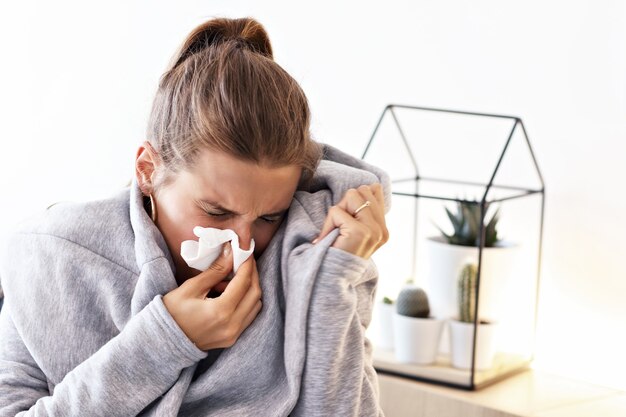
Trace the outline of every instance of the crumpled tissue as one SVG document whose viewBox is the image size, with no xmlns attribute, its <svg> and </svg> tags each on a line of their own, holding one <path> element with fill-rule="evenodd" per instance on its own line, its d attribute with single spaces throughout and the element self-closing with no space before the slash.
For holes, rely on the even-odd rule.
<svg viewBox="0 0 626 417">
<path fill-rule="evenodd" d="M 254 239 L 251 239 L 249 250 L 242 250 L 239 245 L 239 239 L 237 234 L 231 229 L 203 228 L 205 227 L 195 226 L 193 232 L 199 239 L 198 241 L 192 240 L 186 240 L 181 243 L 181 256 L 190 267 L 204 271 L 218 258 L 222 250 L 223 243 L 231 240 L 231 245 L 233 257 L 233 270 L 229 277 L 232 277 L 242 263 L 253 253 L 255 246 Z"/>
</svg>

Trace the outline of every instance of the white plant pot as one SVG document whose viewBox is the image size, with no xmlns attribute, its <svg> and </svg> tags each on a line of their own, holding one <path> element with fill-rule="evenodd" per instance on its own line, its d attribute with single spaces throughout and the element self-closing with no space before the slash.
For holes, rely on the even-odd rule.
<svg viewBox="0 0 626 417">
<path fill-rule="evenodd" d="M 474 329 L 473 323 L 467 323 L 452 319 L 449 321 L 450 327 L 451 362 L 454 367 L 462 369 L 470 369 L 472 362 L 472 356 Z M 492 367 L 495 353 L 495 345 L 497 324 L 493 323 L 478 323 L 475 365 L 475 370 L 485 370 Z"/>
<path fill-rule="evenodd" d="M 393 316 L 395 312 L 395 304 L 388 304 L 381 302 L 377 303 L 379 332 L 377 342 L 377 346 L 381 348 L 390 350 L 394 349 Z"/>
<path fill-rule="evenodd" d="M 429 298 L 432 316 L 442 319 L 458 316 L 458 289 L 457 284 L 460 271 L 467 262 L 478 264 L 478 258 L 479 248 L 475 247 L 449 244 L 442 236 L 435 236 L 427 239 L 428 257 L 426 263 L 426 288 Z M 479 298 L 479 317 L 485 320 L 498 322 L 501 318 L 502 301 L 508 278 L 513 270 L 518 250 L 518 245 L 508 242 L 500 242 L 498 246 L 483 248 L 481 264 Z M 448 331 L 447 326 L 444 332 L 439 352 L 446 354 L 450 352 Z"/>
<path fill-rule="evenodd" d="M 458 315 L 457 292 L 457 281 L 462 267 L 468 262 L 478 264 L 478 254 L 479 248 L 467 246 L 448 244 L 443 237 L 436 236 L 427 239 L 429 251 L 427 280 L 429 299 L 431 303 L 431 314 L 439 318 L 448 318 Z M 510 243 L 501 242 L 500 246 L 483 248 L 481 264 L 479 300 L 479 317 L 489 320 L 497 320 L 502 307 L 500 294 L 513 265 L 517 246 Z"/>
<path fill-rule="evenodd" d="M 415 318 L 401 315 L 395 312 L 393 316 L 393 328 L 395 340 L 395 354 L 397 361 L 406 363 L 429 364 L 435 362 L 443 328 L 444 320 L 433 318 Z"/>
</svg>

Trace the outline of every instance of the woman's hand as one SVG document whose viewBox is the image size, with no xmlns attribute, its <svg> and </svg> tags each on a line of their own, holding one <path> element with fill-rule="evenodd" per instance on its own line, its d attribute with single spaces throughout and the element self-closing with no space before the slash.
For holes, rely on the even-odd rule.
<svg viewBox="0 0 626 417">
<path fill-rule="evenodd" d="M 367 259 L 381 246 L 388 241 L 389 235 L 385 222 L 384 201 L 381 184 L 376 183 L 360 186 L 356 189 L 352 188 L 347 191 L 341 201 L 336 206 L 331 206 L 319 236 L 311 243 L 315 243 L 338 226 L 340 230 L 339 235 L 332 246 L 346 251 Z M 367 201 L 371 202 L 369 206 L 362 208 L 354 217 L 353 214 L 356 210 Z"/>
<path fill-rule="evenodd" d="M 246 328 L 250 325 L 261 309 L 261 292 L 256 262 L 252 254 L 240 267 L 230 283 L 221 282 L 229 273 L 232 269 L 233 262 L 230 242 L 226 242 L 222 253 L 207 270 L 187 280 L 177 288 L 164 295 L 163 302 L 172 316 L 190 340 L 201 350 L 207 350 L 232 346 Z M 223 289 L 222 294 L 215 298 L 205 298 L 211 289 Z"/>
</svg>

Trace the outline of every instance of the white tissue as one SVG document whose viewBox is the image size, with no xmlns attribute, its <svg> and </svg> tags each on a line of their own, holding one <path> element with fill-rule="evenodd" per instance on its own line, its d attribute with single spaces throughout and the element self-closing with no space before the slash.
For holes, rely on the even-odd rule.
<svg viewBox="0 0 626 417">
<path fill-rule="evenodd" d="M 242 250 L 239 246 L 239 242 L 238 235 L 231 229 L 204 228 L 196 225 L 193 230 L 194 234 L 200 239 L 198 241 L 192 240 L 183 241 L 181 245 L 181 256 L 190 267 L 204 271 L 218 258 L 222 250 L 223 242 L 231 241 L 232 252 L 233 256 L 233 275 L 242 263 L 253 253 L 255 246 L 254 239 L 251 239 L 249 250 Z"/>
</svg>

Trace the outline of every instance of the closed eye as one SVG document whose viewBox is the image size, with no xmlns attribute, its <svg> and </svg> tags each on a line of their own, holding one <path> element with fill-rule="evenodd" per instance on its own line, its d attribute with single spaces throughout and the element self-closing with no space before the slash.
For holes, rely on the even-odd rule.
<svg viewBox="0 0 626 417">
<path fill-rule="evenodd" d="M 205 211 L 207 215 L 214 217 L 223 217 L 228 216 L 231 214 L 229 213 L 219 213 L 207 211 Z M 261 217 L 261 219 L 268 223 L 275 223 L 280 220 L 280 217 L 275 218 L 265 217 Z"/>
<path fill-rule="evenodd" d="M 268 223 L 275 223 L 279 221 L 281 219 L 279 218 L 270 218 L 262 217 L 262 221 L 263 220 Z"/>
</svg>

